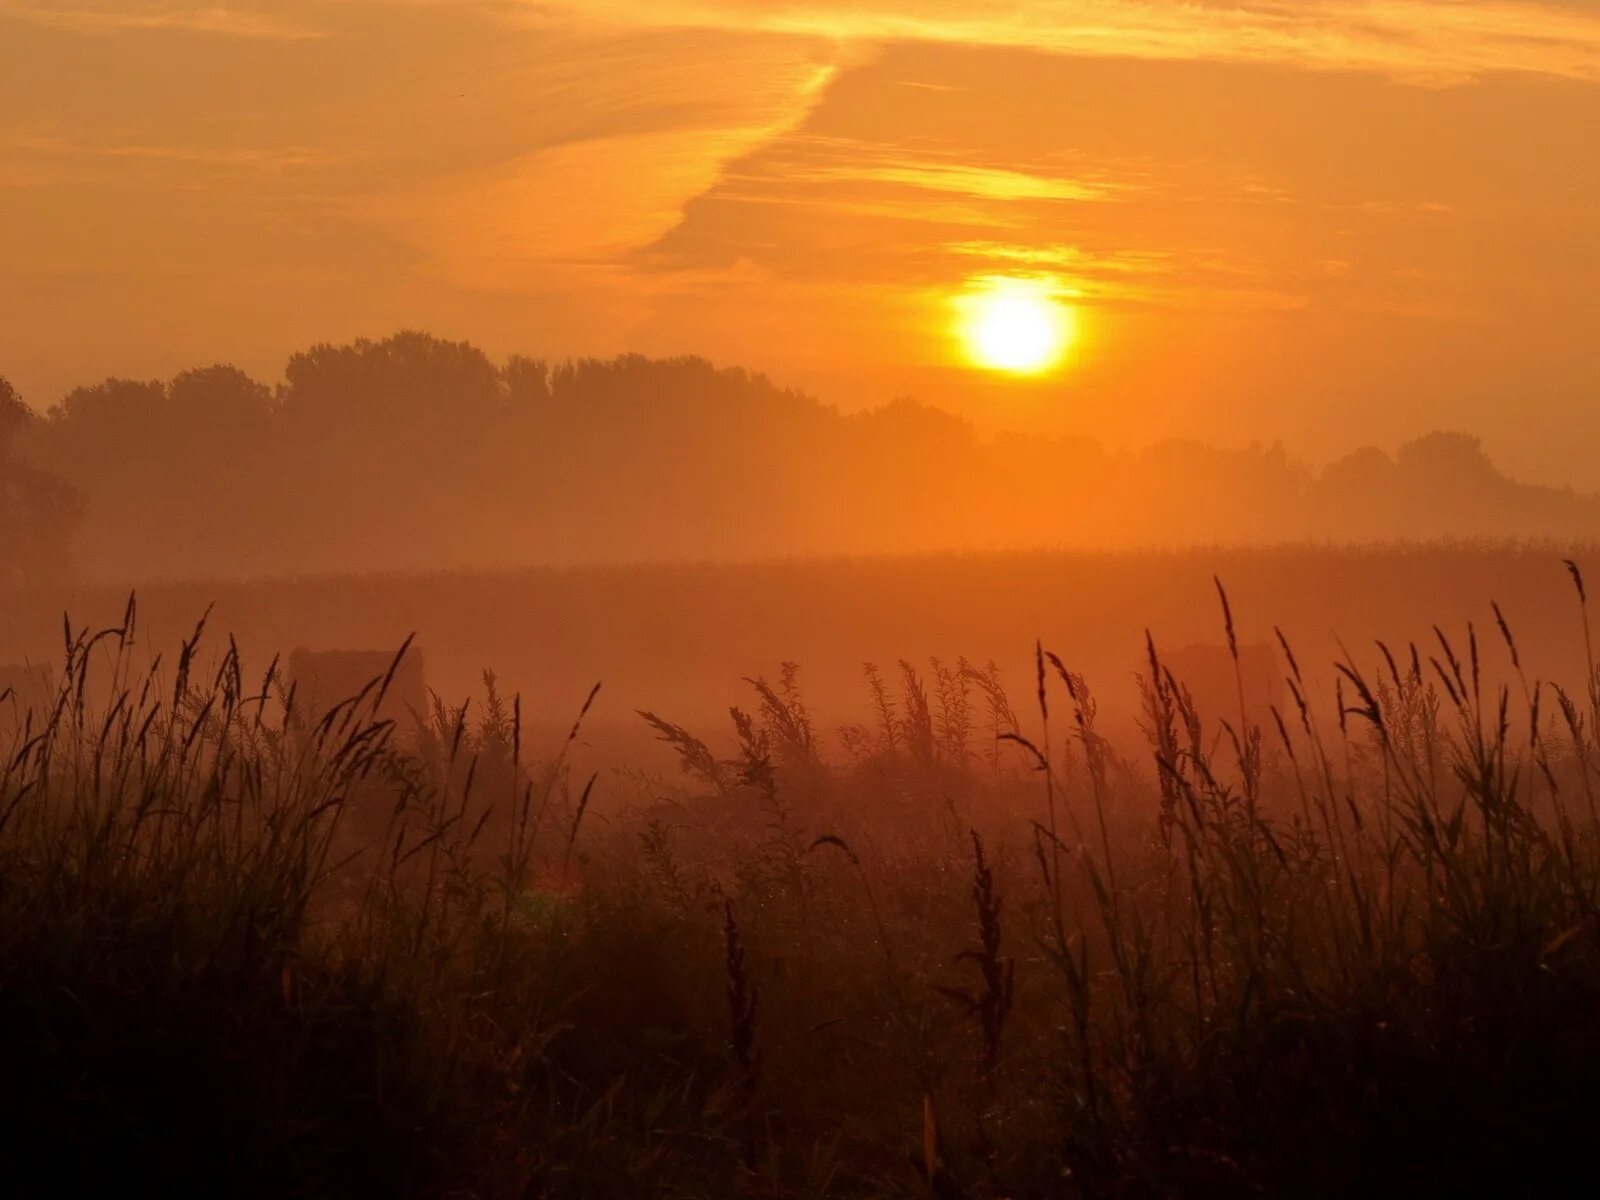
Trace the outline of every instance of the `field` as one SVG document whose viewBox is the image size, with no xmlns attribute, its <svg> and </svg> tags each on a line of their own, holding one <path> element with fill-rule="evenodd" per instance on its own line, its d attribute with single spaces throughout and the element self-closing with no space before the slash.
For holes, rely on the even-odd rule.
<svg viewBox="0 0 1600 1200">
<path fill-rule="evenodd" d="M 565 731 L 573 707 L 597 681 L 605 685 L 587 728 L 593 737 L 638 732 L 635 709 L 652 709 L 689 723 L 721 722 L 749 676 L 775 677 L 784 662 L 799 663 L 810 701 L 825 728 L 853 718 L 867 697 L 860 666 L 959 658 L 996 663 L 1013 682 L 1028 675 L 1035 640 L 1041 638 L 1094 683 L 1120 732 L 1130 732 L 1147 629 L 1166 651 L 1222 641 L 1213 576 L 1230 589 L 1243 642 L 1271 645 L 1275 625 L 1294 640 L 1317 686 L 1332 689 L 1340 642 L 1364 656 L 1379 637 L 1395 645 L 1430 631 L 1490 620 L 1489 603 L 1497 601 L 1518 630 L 1531 672 L 1557 678 L 1580 650 L 1569 608 L 1562 560 L 1572 558 L 1600 575 L 1600 556 L 1589 546 L 1487 542 L 1398 544 L 1363 547 L 1218 548 L 1171 552 L 1044 552 L 532 570 L 139 583 L 142 635 L 151 653 L 175 646 L 209 608 L 212 628 L 232 633 L 252 670 L 297 647 L 394 649 L 414 634 L 430 686 L 455 703 L 481 691 L 483 670 L 493 668 L 507 693 L 521 693 L 525 716 L 553 736 Z M 63 612 L 83 626 L 118 624 L 132 585 L 26 590 L 5 594 L 0 663 L 58 659 Z"/>
<path fill-rule="evenodd" d="M 62 1193 L 92 1187 L 314 1196 L 1033 1196 L 1442 1195 L 1562 1190 L 1583 1171 L 1599 1106 L 1600 700 L 1581 550 L 1469 547 L 949 559 L 141 588 L 135 602 L 108 592 L 14 596 L 7 654 L 53 657 L 59 674 L 48 695 L 0 701 L 0 948 L 8 972 L 0 1037 L 14 1078 L 3 1116 L 24 1171 Z M 415 629 L 450 694 L 421 722 L 379 720 L 387 676 L 326 714 L 298 710 L 263 649 L 399 644 Z M 1242 665 L 1252 645 L 1272 644 L 1284 678 L 1276 707 L 1240 702 L 1205 712 L 1166 662 L 1173 646 L 1202 640 Z M 493 688 L 470 673 L 506 661 Z"/>
</svg>

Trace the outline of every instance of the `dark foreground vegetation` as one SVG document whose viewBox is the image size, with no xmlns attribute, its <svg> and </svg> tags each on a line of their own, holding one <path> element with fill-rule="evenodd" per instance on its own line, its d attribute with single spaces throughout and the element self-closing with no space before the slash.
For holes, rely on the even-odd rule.
<svg viewBox="0 0 1600 1200">
<path fill-rule="evenodd" d="M 524 746 L 517 705 L 494 688 L 466 711 L 440 706 L 407 729 L 374 719 L 386 681 L 326 714 L 304 712 L 274 673 L 245 678 L 235 650 L 197 638 L 151 669 L 132 605 L 118 629 L 67 632 L 60 684 L 0 703 L 0 1047 L 11 1079 L 0 1116 L 13 1168 L 63 1194 L 89 1186 L 177 1194 L 497 1196 L 1102 1196 L 1529 1194 L 1580 1178 L 1600 1111 L 1600 745 L 1600 679 L 1588 648 L 1576 693 L 1524 678 L 1514 633 L 1502 621 L 1350 657 L 1331 695 L 1312 695 L 1288 642 L 1280 708 L 1202 717 L 1152 646 L 1143 674 L 1145 745 L 1137 754 L 1100 737 L 1090 686 L 1043 647 L 1033 676 L 1009 696 L 997 672 L 964 663 L 868 677 L 866 718 L 837 733 L 817 729 L 791 672 L 731 712 L 731 755 L 662 714 L 643 718 L 680 756 L 682 779 L 575 774 L 565 749 Z"/>
</svg>

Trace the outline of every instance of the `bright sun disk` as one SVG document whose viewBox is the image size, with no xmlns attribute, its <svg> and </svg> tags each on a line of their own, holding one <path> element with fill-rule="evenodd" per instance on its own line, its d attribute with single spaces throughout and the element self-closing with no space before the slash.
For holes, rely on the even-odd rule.
<svg viewBox="0 0 1600 1200">
<path fill-rule="evenodd" d="M 1022 281 L 998 281 L 958 300 L 960 337 L 973 364 L 989 369 L 1020 374 L 1039 374 L 1057 365 L 1074 339 L 1075 329 L 1072 311 L 1056 300 L 1044 286 Z"/>
</svg>

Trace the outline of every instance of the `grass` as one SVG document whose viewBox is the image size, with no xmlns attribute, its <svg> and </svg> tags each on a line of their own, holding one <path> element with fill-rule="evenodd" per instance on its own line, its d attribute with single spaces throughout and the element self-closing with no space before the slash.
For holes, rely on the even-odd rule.
<svg viewBox="0 0 1600 1200">
<path fill-rule="evenodd" d="M 995 670 L 962 663 L 867 671 L 865 719 L 836 733 L 818 728 L 795 671 L 752 683 L 753 708 L 732 710 L 731 756 L 709 735 L 645 715 L 683 764 L 681 779 L 574 773 L 567 742 L 536 755 L 492 676 L 469 709 L 436 708 L 407 730 L 376 718 L 387 680 L 312 722 L 272 671 L 247 680 L 231 642 L 208 654 L 203 624 L 167 663 L 146 664 L 135 604 L 108 630 L 66 630 L 54 694 L 0 699 L 0 1039 L 12 1075 L 1 1116 L 20 1173 L 59 1193 L 94 1188 L 307 1196 L 964 1196 L 1456 1195 L 1575 1187 L 1600 1110 L 1600 744 L 1600 700 L 1582 575 L 1572 567 L 1586 654 L 1575 693 L 1527 677 L 1508 621 L 1344 659 L 1333 696 L 1312 696 L 1291 642 L 1280 634 L 1288 702 L 1277 712 L 1200 713 L 1153 643 L 1141 670 L 1145 743 L 1133 748 L 1103 738 L 1088 682 L 1042 645 L 1021 706 Z M 1219 584 L 1222 629 L 1237 656 L 1234 615 Z"/>
</svg>

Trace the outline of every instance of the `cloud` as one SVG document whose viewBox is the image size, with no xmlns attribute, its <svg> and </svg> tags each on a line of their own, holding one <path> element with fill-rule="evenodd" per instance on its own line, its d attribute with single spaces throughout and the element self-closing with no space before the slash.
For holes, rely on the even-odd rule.
<svg viewBox="0 0 1600 1200">
<path fill-rule="evenodd" d="M 974 4 L 967 0 L 361 0 L 293 0 L 292 4 L 236 0 L 0 0 L 0 16 L 85 34 L 170 30 L 246 38 L 299 39 L 325 36 L 325 24 L 357 8 L 501 15 L 519 24 L 617 31 L 669 29 L 767 34 L 858 45 L 914 42 L 1030 49 L 1064 54 L 1114 57 L 1274 62 L 1306 67 L 1374 70 L 1424 82 L 1448 82 L 1496 71 L 1525 72 L 1600 81 L 1600 15 L 1590 5 L 1552 0 L 1288 0 L 1258 4 L 1241 0 L 1013 0 L 1009 3 Z"/>
<path fill-rule="evenodd" d="M 341 163 L 348 160 L 308 146 L 260 147 L 242 146 L 202 147 L 141 142 L 81 142 L 52 136 L 18 135 L 5 138 L 5 149 L 49 159 L 123 161 L 145 161 L 215 169 L 232 172 L 269 174 Z"/>
<path fill-rule="evenodd" d="M 1115 275 L 1141 275 L 1160 274 L 1170 269 L 1170 255 L 1148 252 L 1094 253 L 1075 245 L 1049 244 L 1037 245 L 975 240 L 946 243 L 942 248 L 952 254 L 999 264 L 1014 264 L 1025 267 L 1086 269 Z"/>
<path fill-rule="evenodd" d="M 546 21 L 554 16 L 625 26 L 743 29 L 865 43 L 924 42 L 1032 49 L 1078 55 L 1170 59 L 1209 59 L 1277 62 L 1303 66 L 1374 70 L 1425 81 L 1447 81 L 1494 71 L 1520 71 L 1600 81 L 1600 17 L 1583 7 L 1513 0 L 1307 0 L 1273 4 L 1228 3 L 1215 0 L 1022 0 L 1013 3 L 979 5 L 963 0 L 540 0 L 528 10 Z"/>
<path fill-rule="evenodd" d="M 955 193 L 990 200 L 1038 200 L 1091 201 L 1105 198 L 1106 189 L 1057 178 L 1051 178 L 1020 171 L 982 166 L 910 161 L 899 165 L 876 165 L 799 170 L 790 176 L 791 181 L 800 183 L 816 180 L 851 180 L 889 184 L 931 191 Z"/>
<path fill-rule="evenodd" d="M 767 39 L 764 45 L 657 35 L 644 39 L 576 42 L 570 71 L 546 79 L 528 103 L 545 121 L 544 145 L 491 165 L 441 175 L 352 203 L 352 216 L 374 221 L 396 238 L 419 247 L 455 285 L 486 292 L 523 292 L 548 288 L 558 273 L 586 272 L 625 260 L 679 223 L 686 204 L 717 186 L 727 166 L 772 140 L 798 122 L 836 74 L 836 68 L 810 48 Z"/>
<path fill-rule="evenodd" d="M 1016 50 L 901 43 L 839 78 L 801 125 L 728 167 L 719 183 L 687 206 L 683 220 L 636 259 L 642 270 L 667 274 L 751 262 L 769 278 L 845 290 L 894 288 L 932 312 L 935 298 L 980 275 L 1038 278 L 1096 312 L 1116 312 L 1119 320 L 1199 320 L 1289 316 L 1330 326 L 1357 313 L 1478 321 L 1499 306 L 1508 281 L 1547 279 L 1537 238 L 1592 245 L 1592 208 L 1572 188 L 1592 157 L 1600 91 L 1565 81 L 1505 74 L 1451 90 L 1410 87 L 1373 73 L 1296 71 L 1280 65 L 1060 58 Z M 1395 279 L 1396 266 L 1430 271 L 1410 284 Z"/>
<path fill-rule="evenodd" d="M 306 25 L 286 21 L 280 15 L 261 9 L 224 3 L 166 3 L 141 0 L 123 0 L 115 7 L 62 0 L 0 0 L 0 16 L 64 31 L 90 35 L 105 35 L 145 30 L 190 32 L 231 37 L 282 40 L 301 40 L 320 37 L 320 32 Z"/>
</svg>

